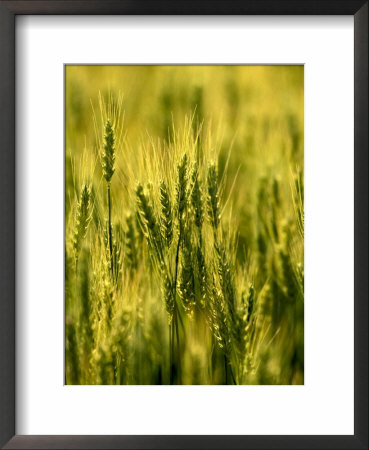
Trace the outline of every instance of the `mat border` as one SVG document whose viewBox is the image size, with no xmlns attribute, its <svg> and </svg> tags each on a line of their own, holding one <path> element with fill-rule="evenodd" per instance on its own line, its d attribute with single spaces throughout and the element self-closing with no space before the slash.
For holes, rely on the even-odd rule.
<svg viewBox="0 0 369 450">
<path fill-rule="evenodd" d="M 7 449 L 212 449 L 337 449 L 368 449 L 368 191 L 368 1 L 362 0 L 163 0 L 20 0 L 0 1 L 0 400 L 0 445 Z M 354 265 L 354 321 L 355 358 L 354 369 L 354 435 L 350 436 L 156 436 L 57 436 L 15 435 L 15 297 L 16 289 L 15 266 L 15 187 L 15 138 L 15 17 L 21 14 L 58 14 L 77 15 L 131 14 L 162 15 L 180 14 L 193 15 L 343 15 L 354 15 L 354 116 L 355 122 L 354 139 L 355 189 L 354 208 Z"/>
</svg>

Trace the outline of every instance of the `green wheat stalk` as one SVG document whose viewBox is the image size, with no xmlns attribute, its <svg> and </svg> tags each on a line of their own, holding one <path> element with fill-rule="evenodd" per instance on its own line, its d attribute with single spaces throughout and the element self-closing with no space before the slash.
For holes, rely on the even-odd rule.
<svg viewBox="0 0 369 450">
<path fill-rule="evenodd" d="M 217 174 L 217 169 L 215 164 L 211 164 L 208 168 L 207 181 L 208 192 L 207 203 L 207 209 L 210 222 L 214 230 L 215 234 L 217 230 L 220 222 L 220 212 L 218 191 Z"/>
<path fill-rule="evenodd" d="M 92 217 L 91 194 L 90 188 L 84 183 L 81 190 L 80 199 L 77 205 L 76 218 L 74 231 L 73 238 L 73 246 L 75 254 L 75 259 L 77 263 L 80 250 L 82 242 L 86 236 L 88 227 Z"/>
<path fill-rule="evenodd" d="M 112 277 L 114 275 L 113 258 L 112 226 L 111 219 L 111 180 L 115 170 L 114 163 L 115 165 L 115 141 L 114 130 L 112 125 L 109 119 L 108 119 L 105 126 L 104 143 L 103 148 L 102 159 L 102 163 L 103 175 L 107 183 L 108 211 L 108 227 L 109 239 L 110 261 Z"/>
<path fill-rule="evenodd" d="M 161 215 L 161 230 L 163 239 L 166 244 L 168 248 L 170 247 L 173 239 L 173 219 L 172 210 L 169 192 L 167 186 L 163 180 L 160 185 L 160 193 Z"/>
</svg>

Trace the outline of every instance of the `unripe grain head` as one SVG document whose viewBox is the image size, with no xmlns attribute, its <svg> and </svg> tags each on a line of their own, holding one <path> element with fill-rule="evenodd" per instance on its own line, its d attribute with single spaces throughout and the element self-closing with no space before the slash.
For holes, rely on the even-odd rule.
<svg viewBox="0 0 369 450">
<path fill-rule="evenodd" d="M 81 244 L 87 233 L 88 226 L 91 220 L 91 192 L 89 187 L 86 184 L 82 186 L 81 192 L 80 199 L 77 205 L 76 218 L 75 228 L 74 232 L 73 241 L 73 245 L 76 259 L 78 259 L 78 255 L 81 247 Z"/>
<path fill-rule="evenodd" d="M 220 221 L 220 216 L 219 203 L 218 192 L 217 173 L 217 169 L 215 164 L 211 164 L 208 169 L 207 181 L 208 189 L 208 197 L 207 201 L 208 209 L 208 213 L 210 221 L 214 229 L 217 229 Z"/>
<path fill-rule="evenodd" d="M 194 211 L 194 221 L 196 226 L 201 229 L 203 221 L 203 208 L 202 195 L 198 175 L 198 166 L 196 162 L 192 172 L 192 184 L 191 201 L 192 207 Z"/>
<path fill-rule="evenodd" d="M 183 243 L 182 250 L 181 268 L 180 273 L 179 290 L 179 294 L 181 298 L 184 308 L 189 317 L 192 318 L 193 313 L 195 306 L 195 285 L 193 265 L 192 258 L 192 251 L 191 244 L 189 236 L 186 236 Z"/>
<path fill-rule="evenodd" d="M 172 242 L 173 236 L 173 218 L 170 198 L 168 189 L 165 182 L 163 180 L 160 185 L 160 193 L 161 215 L 161 230 L 163 239 L 169 249 Z"/>
<path fill-rule="evenodd" d="M 109 185 L 110 182 L 115 170 L 114 163 L 115 165 L 115 139 L 114 130 L 110 121 L 111 120 L 107 120 L 105 127 L 104 142 L 104 150 L 102 154 L 102 161 L 103 175 Z"/>
<path fill-rule="evenodd" d="M 187 197 L 187 167 L 188 159 L 186 154 L 184 154 L 180 162 L 177 167 L 178 176 L 176 189 L 177 193 L 177 203 L 178 215 L 180 222 L 186 207 Z"/>
<path fill-rule="evenodd" d="M 155 216 L 153 208 L 149 202 L 148 198 L 145 194 L 142 185 L 138 184 L 136 191 L 137 204 L 139 213 L 141 217 L 144 228 L 144 233 L 145 233 L 150 250 L 157 256 L 160 263 L 163 257 L 162 252 L 162 243 L 159 225 Z"/>
</svg>

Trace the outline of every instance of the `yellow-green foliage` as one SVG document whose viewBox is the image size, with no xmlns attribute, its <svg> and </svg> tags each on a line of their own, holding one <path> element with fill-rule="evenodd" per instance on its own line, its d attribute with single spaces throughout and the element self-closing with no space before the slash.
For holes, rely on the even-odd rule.
<svg viewBox="0 0 369 450">
<path fill-rule="evenodd" d="M 303 66 L 66 66 L 66 251 L 65 286 L 66 384 L 302 384 L 304 380 L 304 188 L 303 166 L 304 108 Z"/>
</svg>

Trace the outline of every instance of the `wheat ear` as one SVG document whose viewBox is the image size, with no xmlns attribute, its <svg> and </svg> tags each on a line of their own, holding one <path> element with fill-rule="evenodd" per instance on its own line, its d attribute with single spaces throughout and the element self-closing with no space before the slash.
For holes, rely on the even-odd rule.
<svg viewBox="0 0 369 450">
<path fill-rule="evenodd" d="M 81 190 L 80 199 L 77 205 L 76 218 L 75 228 L 74 232 L 73 241 L 73 247 L 74 249 L 76 262 L 77 262 L 79 253 L 81 246 L 82 242 L 86 236 L 89 223 L 90 223 L 92 215 L 91 212 L 91 192 L 89 187 L 85 183 Z"/>
</svg>

